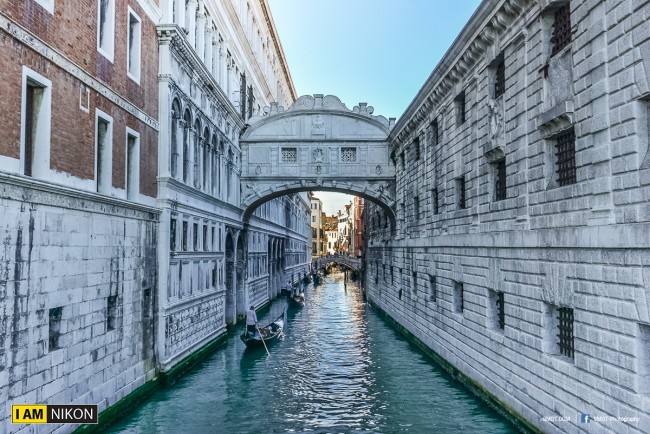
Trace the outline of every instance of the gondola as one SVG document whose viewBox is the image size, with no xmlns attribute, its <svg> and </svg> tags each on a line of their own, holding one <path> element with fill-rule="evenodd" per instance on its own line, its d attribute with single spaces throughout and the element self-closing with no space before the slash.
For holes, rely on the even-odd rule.
<svg viewBox="0 0 650 434">
<path fill-rule="evenodd" d="M 300 293 L 296 293 L 289 296 L 289 305 L 293 307 L 304 307 L 305 303 L 305 299 L 304 294 Z"/>
<path fill-rule="evenodd" d="M 317 273 L 313 273 L 313 275 L 312 276 L 314 285 L 319 285 L 320 283 L 320 275 Z"/>
<path fill-rule="evenodd" d="M 285 319 L 285 313 L 283 312 L 276 320 L 264 327 L 260 327 L 259 330 L 265 336 L 261 336 L 257 330 L 254 334 L 249 333 L 245 330 L 240 336 L 241 339 L 245 344 L 247 348 L 260 347 L 264 346 L 263 342 L 267 345 L 276 340 L 282 335 Z"/>
</svg>

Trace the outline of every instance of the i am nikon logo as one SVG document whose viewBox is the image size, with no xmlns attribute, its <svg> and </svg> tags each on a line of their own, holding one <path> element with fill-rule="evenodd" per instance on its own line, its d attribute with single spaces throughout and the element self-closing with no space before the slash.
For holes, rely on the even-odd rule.
<svg viewBox="0 0 650 434">
<path fill-rule="evenodd" d="M 83 424 L 97 424 L 98 418 L 98 409 L 97 405 L 12 405 L 12 423 L 17 424 L 31 424 L 60 423 Z"/>
</svg>

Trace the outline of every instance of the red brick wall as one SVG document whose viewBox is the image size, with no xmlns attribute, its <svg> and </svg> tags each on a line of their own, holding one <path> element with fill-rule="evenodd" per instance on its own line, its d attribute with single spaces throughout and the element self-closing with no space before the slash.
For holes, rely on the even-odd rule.
<svg viewBox="0 0 650 434">
<path fill-rule="evenodd" d="M 135 104 L 153 118 L 158 119 L 158 106 L 157 95 L 158 47 L 155 25 L 134 0 L 115 0 L 115 39 L 114 64 L 97 52 L 97 25 L 98 5 L 97 0 L 64 1 L 55 0 L 54 15 L 52 16 L 33 0 L 18 1 L 14 0 L 0 0 L 0 11 L 18 24 L 27 29 L 49 45 L 56 49 L 91 75 L 98 77 L 116 92 Z M 126 65 L 128 6 L 142 19 L 142 64 L 140 86 L 127 77 Z"/>
<path fill-rule="evenodd" d="M 157 168 L 157 132 L 132 115 L 91 89 L 89 114 L 79 108 L 79 95 L 81 82 L 6 33 L 0 30 L 0 141 L 0 154 L 18 158 L 20 151 L 22 65 L 27 66 L 52 81 L 52 107 L 51 168 L 84 179 L 94 179 L 95 137 L 95 112 L 96 107 L 113 117 L 113 187 L 124 188 L 126 135 L 127 126 L 140 133 L 141 193 L 155 197 Z M 96 75 L 116 92 L 156 120 L 158 111 L 158 94 L 157 77 L 158 59 L 157 38 L 154 25 L 136 4 L 130 5 L 142 20 L 142 65 L 140 86 L 127 77 L 126 66 L 127 1 L 116 0 L 116 32 L 114 65 L 96 51 L 96 1 L 72 2 L 56 1 L 54 18 L 32 0 L 21 2 L 0 0 L 0 11 L 55 47 L 92 75 Z"/>
</svg>

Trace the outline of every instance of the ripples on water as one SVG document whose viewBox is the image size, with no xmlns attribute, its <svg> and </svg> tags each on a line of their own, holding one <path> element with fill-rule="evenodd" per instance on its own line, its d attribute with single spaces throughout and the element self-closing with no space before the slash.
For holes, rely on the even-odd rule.
<svg viewBox="0 0 650 434">
<path fill-rule="evenodd" d="M 284 339 L 270 345 L 270 357 L 262 349 L 249 351 L 238 338 L 242 327 L 229 333 L 227 344 L 219 349 L 197 368 L 173 385 L 161 389 L 111 431 L 117 433 L 276 433 L 287 432 L 346 433 L 350 432 L 411 433 L 514 433 L 512 426 L 446 375 L 400 335 L 389 327 L 363 300 L 357 288 L 350 285 L 345 292 L 341 273 L 326 276 L 322 285 L 307 290 L 304 309 L 288 309 Z M 276 318 L 287 306 L 286 299 L 277 299 L 259 322 L 263 324 Z"/>
</svg>

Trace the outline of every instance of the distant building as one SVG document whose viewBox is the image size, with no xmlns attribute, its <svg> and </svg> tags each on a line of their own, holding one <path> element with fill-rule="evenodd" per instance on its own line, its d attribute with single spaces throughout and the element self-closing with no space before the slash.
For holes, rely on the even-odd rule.
<svg viewBox="0 0 650 434">
<path fill-rule="evenodd" d="M 363 241 L 362 234 L 362 215 L 364 208 L 364 200 L 360 197 L 354 197 L 351 214 L 351 245 L 350 252 L 353 256 L 357 257 L 361 256 L 361 250 Z"/>
<path fill-rule="evenodd" d="M 351 240 L 351 210 L 352 204 L 345 205 L 345 206 L 343 211 L 339 210 L 338 215 L 338 236 L 339 240 L 338 253 L 344 254 L 348 254 L 350 250 Z"/>
<path fill-rule="evenodd" d="M 312 240 L 312 257 L 318 257 L 323 255 L 325 244 L 323 229 L 322 225 L 324 220 L 324 214 L 322 211 L 322 201 L 311 194 L 311 218 Z"/>
<path fill-rule="evenodd" d="M 325 250 L 326 254 L 333 254 L 337 252 L 338 244 L 338 216 L 333 216 L 324 218 L 323 229 L 325 236 Z"/>
</svg>

